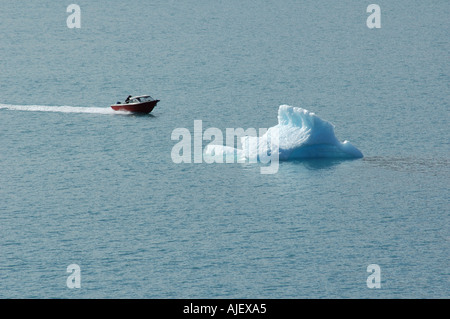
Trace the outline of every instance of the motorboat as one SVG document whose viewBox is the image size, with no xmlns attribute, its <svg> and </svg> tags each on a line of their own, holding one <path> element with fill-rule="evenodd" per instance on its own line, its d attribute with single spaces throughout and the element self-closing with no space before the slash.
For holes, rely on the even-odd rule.
<svg viewBox="0 0 450 319">
<path fill-rule="evenodd" d="M 140 113 L 147 114 L 151 112 L 160 100 L 154 99 L 149 95 L 142 95 L 140 96 L 130 96 L 126 99 L 124 103 L 118 102 L 115 104 L 111 105 L 111 108 L 116 111 L 124 111 L 136 113 Z"/>
</svg>

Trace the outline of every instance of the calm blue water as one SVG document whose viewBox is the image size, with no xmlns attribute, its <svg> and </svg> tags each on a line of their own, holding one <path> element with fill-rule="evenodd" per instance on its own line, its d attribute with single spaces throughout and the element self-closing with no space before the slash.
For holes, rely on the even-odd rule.
<svg viewBox="0 0 450 319">
<path fill-rule="evenodd" d="M 380 1 L 382 29 L 369 29 L 366 25 L 368 2 L 354 1 L 333 2 L 269 1 L 75 1 L 81 8 L 81 29 L 69 29 L 66 24 L 68 2 L 59 4 L 54 1 L 1 1 L 0 7 L 0 298 L 449 298 L 449 188 L 450 176 L 449 143 L 449 1 Z M 203 120 L 203 128 L 267 128 L 277 124 L 277 111 L 281 103 L 305 108 L 334 124 L 338 139 L 351 141 L 366 157 L 356 160 L 318 160 L 282 162 L 276 175 L 261 175 L 260 164 L 173 164 L 171 132 L 176 128 L 186 128 L 193 132 L 194 120 Z M 161 101 L 150 116 L 118 115 L 109 111 L 108 106 L 130 94 L 150 94 Z M 66 266 L 75 263 L 81 268 L 81 289 L 68 289 Z M 367 288 L 368 264 L 381 266 L 381 289 Z M 72 107 L 85 107 L 85 114 Z"/>
</svg>

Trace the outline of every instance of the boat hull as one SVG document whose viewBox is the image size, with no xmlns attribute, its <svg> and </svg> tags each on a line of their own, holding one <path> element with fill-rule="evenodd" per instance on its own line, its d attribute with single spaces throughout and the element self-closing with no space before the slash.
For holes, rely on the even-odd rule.
<svg viewBox="0 0 450 319">
<path fill-rule="evenodd" d="M 151 101 L 140 103 L 121 104 L 117 104 L 111 105 L 111 108 L 116 111 L 125 111 L 135 113 L 147 114 L 151 112 L 160 100 L 153 100 L 155 101 Z"/>
</svg>

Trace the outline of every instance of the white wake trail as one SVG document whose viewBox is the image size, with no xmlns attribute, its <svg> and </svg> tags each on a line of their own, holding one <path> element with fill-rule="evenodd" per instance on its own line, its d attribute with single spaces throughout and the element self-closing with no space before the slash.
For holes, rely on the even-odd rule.
<svg viewBox="0 0 450 319">
<path fill-rule="evenodd" d="M 74 113 L 104 114 L 110 115 L 113 114 L 129 114 L 129 112 L 121 111 L 116 111 L 111 108 L 105 107 L 86 107 L 64 106 L 54 106 L 32 105 L 20 105 L 0 104 L 0 110 L 3 109 L 21 111 L 46 112 Z"/>
</svg>

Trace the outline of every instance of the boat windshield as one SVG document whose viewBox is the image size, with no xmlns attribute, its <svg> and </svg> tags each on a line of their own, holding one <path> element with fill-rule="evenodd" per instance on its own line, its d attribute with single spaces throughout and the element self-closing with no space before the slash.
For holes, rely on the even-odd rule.
<svg viewBox="0 0 450 319">
<path fill-rule="evenodd" d="M 131 98 L 129 101 L 129 103 L 141 103 L 145 102 L 154 101 L 154 99 L 150 96 L 139 96 L 137 97 Z"/>
<path fill-rule="evenodd" d="M 150 96 L 143 96 L 138 98 L 137 98 L 140 102 L 144 102 L 153 101 L 154 99 Z"/>
</svg>

